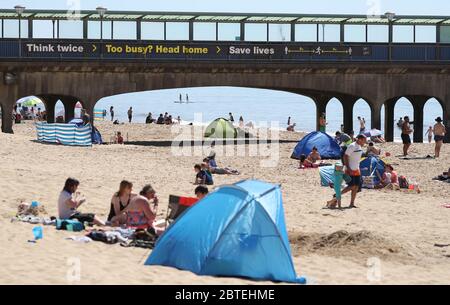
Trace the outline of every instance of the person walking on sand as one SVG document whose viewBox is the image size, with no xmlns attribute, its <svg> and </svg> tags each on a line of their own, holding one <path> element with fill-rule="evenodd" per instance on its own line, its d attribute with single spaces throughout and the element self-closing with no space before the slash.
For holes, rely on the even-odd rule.
<svg viewBox="0 0 450 305">
<path fill-rule="evenodd" d="M 411 145 L 411 140 L 410 135 L 413 131 L 410 126 L 411 123 L 409 117 L 405 115 L 404 120 L 401 130 L 402 128 L 401 139 L 402 137 L 403 147 L 403 155 L 406 157 L 408 155 L 408 151 Z"/>
<path fill-rule="evenodd" d="M 434 126 L 433 130 L 434 134 L 435 146 L 435 156 L 437 159 L 440 155 L 440 151 L 446 134 L 446 128 L 444 124 L 442 124 L 442 119 L 443 118 L 439 117 L 435 119 L 436 123 Z"/>
<path fill-rule="evenodd" d="M 114 120 L 114 108 L 112 105 L 110 108 L 110 114 L 112 123 Z"/>
<path fill-rule="evenodd" d="M 229 114 L 229 120 L 233 125 L 234 123 L 234 118 L 231 112 Z"/>
<path fill-rule="evenodd" d="M 363 153 L 363 149 L 362 148 L 365 144 L 367 140 L 364 135 L 358 135 L 355 142 L 349 145 L 344 155 L 344 164 L 346 168 L 346 174 L 350 176 L 351 179 L 346 188 L 341 192 L 344 194 L 351 191 L 351 199 L 349 207 L 352 208 L 356 208 L 355 203 L 356 197 L 360 187 L 361 183 L 360 161 Z"/>
<path fill-rule="evenodd" d="M 132 123 L 133 111 L 132 107 L 130 107 L 127 114 L 128 114 L 129 123 Z"/>
<path fill-rule="evenodd" d="M 322 113 L 319 119 L 319 131 L 320 131 L 325 133 L 326 131 L 326 124 L 327 126 L 326 118 L 326 114 L 324 113 Z"/>
<path fill-rule="evenodd" d="M 434 131 L 432 126 L 429 126 L 429 127 L 426 133 L 425 134 L 427 137 L 428 135 L 428 141 L 430 144 L 433 137 Z"/>
<path fill-rule="evenodd" d="M 288 117 L 287 126 L 291 125 L 291 117 L 290 116 Z"/>
<path fill-rule="evenodd" d="M 362 134 L 364 133 L 366 128 L 365 125 L 365 119 L 358 116 L 358 120 L 360 124 L 360 132 L 358 133 Z"/>
<path fill-rule="evenodd" d="M 239 126 L 240 128 L 244 128 L 244 120 L 242 116 L 240 116 L 239 121 Z"/>
</svg>

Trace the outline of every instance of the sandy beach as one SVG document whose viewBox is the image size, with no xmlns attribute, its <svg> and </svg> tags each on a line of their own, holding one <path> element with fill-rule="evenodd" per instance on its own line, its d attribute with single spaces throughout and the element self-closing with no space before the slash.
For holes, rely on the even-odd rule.
<svg viewBox="0 0 450 305">
<path fill-rule="evenodd" d="M 95 242 L 84 244 L 65 239 L 70 236 L 83 234 L 56 230 L 53 226 L 44 227 L 44 238 L 36 243 L 31 243 L 33 224 L 10 222 L 20 203 L 36 200 L 43 204 L 49 216 L 57 214 L 57 199 L 66 178 L 70 176 L 81 180 L 80 191 L 89 199 L 80 211 L 93 212 L 103 218 L 107 218 L 111 197 L 122 179 L 133 181 L 135 193 L 147 182 L 153 185 L 160 200 L 159 218 L 165 218 L 169 194 L 193 196 L 194 165 L 203 159 L 198 156 L 172 156 L 171 147 L 147 145 L 104 145 L 88 148 L 41 144 L 37 142 L 34 124 L 29 123 L 14 126 L 15 135 L 0 133 L 0 241 L 2 248 L 0 258 L 3 263 L 0 284 L 258 284 L 263 283 L 236 278 L 201 277 L 189 272 L 163 267 L 143 266 L 150 250 L 135 248 L 127 248 Z M 392 153 L 387 161 L 393 165 L 398 173 L 419 182 L 421 194 L 411 191 L 366 190 L 359 194 L 357 201 L 358 209 L 330 210 L 323 208 L 334 192 L 329 188 L 321 187 L 318 169 L 299 170 L 297 161 L 290 158 L 295 142 L 280 143 L 278 166 L 266 168 L 260 166 L 261 156 L 218 156 L 218 165 L 236 168 L 242 173 L 238 176 L 214 176 L 215 185 L 229 184 L 247 178 L 255 178 L 282 185 L 283 199 L 295 267 L 298 274 L 307 277 L 311 284 L 450 284 L 450 245 L 450 213 L 450 209 L 441 206 L 450 203 L 450 184 L 431 180 L 450 167 L 450 145 L 444 145 L 440 159 L 420 160 L 402 160 L 395 156 L 401 155 L 401 143 L 380 144 L 381 150 Z M 169 140 L 175 138 L 168 126 L 135 124 L 119 126 L 106 122 L 97 125 L 107 143 L 114 132 L 120 130 L 128 140 L 145 142 Z M 411 155 L 422 156 L 434 153 L 434 144 L 412 144 Z M 80 261 L 81 276 L 79 281 L 73 281 L 67 276 L 74 260 Z M 280 136 L 282 140 L 299 140 L 303 134 L 282 132 Z M 348 194 L 343 201 L 344 207 L 349 204 Z"/>
</svg>

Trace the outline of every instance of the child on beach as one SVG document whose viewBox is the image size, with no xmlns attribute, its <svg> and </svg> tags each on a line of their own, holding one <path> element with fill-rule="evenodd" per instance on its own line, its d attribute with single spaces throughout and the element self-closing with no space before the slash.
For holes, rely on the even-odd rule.
<svg viewBox="0 0 450 305">
<path fill-rule="evenodd" d="M 327 208 L 332 208 L 330 209 L 336 208 L 336 205 L 340 210 L 341 206 L 341 200 L 342 194 L 341 189 L 344 175 L 343 164 L 339 162 L 335 164 L 333 178 L 333 185 L 335 193 L 335 197 L 331 200 L 327 202 Z"/>
<path fill-rule="evenodd" d="M 207 173 L 203 168 L 206 166 L 204 165 L 196 164 L 194 167 L 195 173 L 196 171 L 196 176 L 194 184 L 199 185 L 211 185 L 213 184 L 212 175 Z"/>
<path fill-rule="evenodd" d="M 121 132 L 117 132 L 117 134 L 115 138 L 115 144 L 124 144 L 123 136 L 122 136 Z"/>
</svg>

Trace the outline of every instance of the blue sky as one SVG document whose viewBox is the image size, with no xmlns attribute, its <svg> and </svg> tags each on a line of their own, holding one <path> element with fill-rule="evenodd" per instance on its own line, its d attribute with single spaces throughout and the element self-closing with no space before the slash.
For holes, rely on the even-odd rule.
<svg viewBox="0 0 450 305">
<path fill-rule="evenodd" d="M 211 0 L 166 0 L 162 1 L 152 0 L 131 0 L 127 1 L 119 0 L 1 0 L 0 8 L 11 8 L 18 4 L 24 5 L 28 8 L 41 9 L 66 9 L 79 3 L 82 9 L 93 9 L 100 5 L 104 6 L 111 10 L 154 10 L 181 11 L 246 12 L 277 13 L 342 13 L 365 14 L 373 8 L 380 7 L 380 14 L 389 11 L 393 11 L 399 14 L 442 15 L 450 15 L 450 6 L 447 0 L 430 0 L 426 1 L 414 0 L 325 0 L 318 1 L 304 0 L 227 0 L 223 1 Z"/>
</svg>

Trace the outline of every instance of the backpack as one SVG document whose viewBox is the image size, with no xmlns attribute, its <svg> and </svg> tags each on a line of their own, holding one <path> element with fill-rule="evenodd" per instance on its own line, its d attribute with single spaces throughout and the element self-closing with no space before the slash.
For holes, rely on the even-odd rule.
<svg viewBox="0 0 450 305">
<path fill-rule="evenodd" d="M 84 224 L 79 221 L 75 219 L 65 219 L 63 220 L 60 219 L 56 220 L 56 229 L 59 230 L 68 230 L 67 226 L 71 227 L 71 231 L 77 232 L 81 231 L 85 229 Z"/>
<path fill-rule="evenodd" d="M 409 187 L 409 183 L 406 177 L 404 176 L 399 176 L 398 180 L 399 184 L 399 187 L 404 189 L 408 189 Z"/>
</svg>

